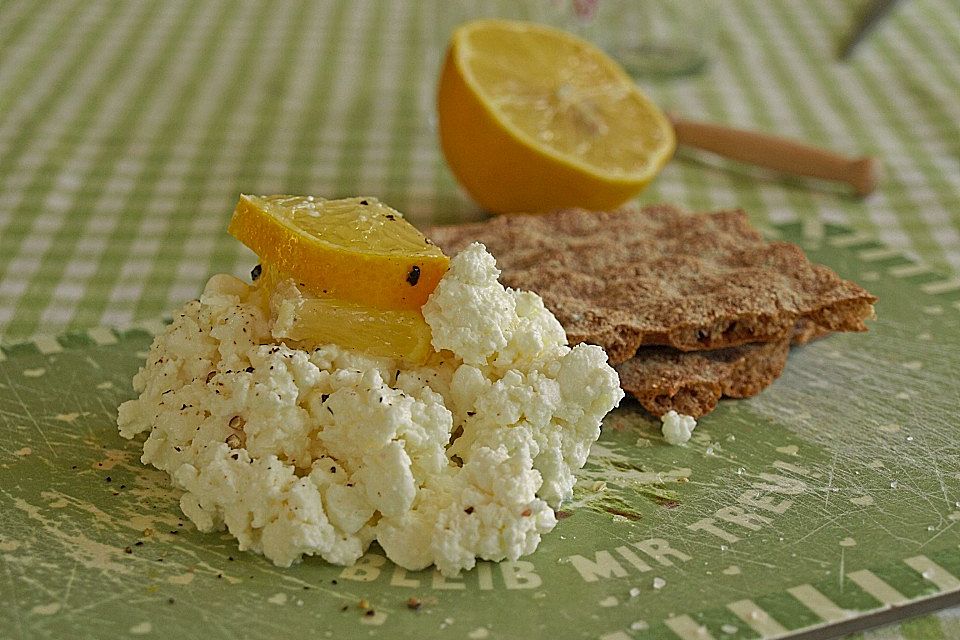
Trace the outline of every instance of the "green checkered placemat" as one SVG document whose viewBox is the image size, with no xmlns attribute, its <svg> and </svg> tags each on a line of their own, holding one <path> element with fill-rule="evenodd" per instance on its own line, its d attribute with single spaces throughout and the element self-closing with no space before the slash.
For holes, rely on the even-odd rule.
<svg viewBox="0 0 960 640">
<path fill-rule="evenodd" d="M 522 3 L 433 1 L 172 1 L 4 0 L 0 12 L 0 343 L 100 326 L 125 327 L 157 317 L 197 294 L 206 278 L 217 270 L 243 274 L 253 265 L 253 256 L 223 232 L 238 193 L 310 193 L 333 197 L 363 193 L 379 196 L 422 225 L 480 218 L 483 214 L 458 190 L 439 153 L 433 111 L 435 80 L 446 36 L 457 21 L 479 15 L 531 16 L 563 24 L 569 3 L 561 0 Z M 656 102 L 686 116 L 791 136 L 850 155 L 873 154 L 880 160 L 884 176 L 876 193 L 861 202 L 828 185 L 782 178 L 682 149 L 641 199 L 646 202 L 665 200 L 695 209 L 741 206 L 762 226 L 798 220 L 814 231 L 825 223 L 840 223 L 919 260 L 915 274 L 932 269 L 949 276 L 943 290 L 960 289 L 960 5 L 954 0 L 913 0 L 901 3 L 845 64 L 836 61 L 835 52 L 866 2 L 732 0 L 713 4 L 719 31 L 704 72 L 681 78 L 637 79 Z M 933 637 L 957 626 L 957 613 L 903 624 L 891 637 Z"/>
</svg>

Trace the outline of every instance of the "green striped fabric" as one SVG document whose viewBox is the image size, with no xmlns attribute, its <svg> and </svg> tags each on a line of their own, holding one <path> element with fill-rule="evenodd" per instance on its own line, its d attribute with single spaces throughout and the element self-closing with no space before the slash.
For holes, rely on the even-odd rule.
<svg viewBox="0 0 960 640">
<path fill-rule="evenodd" d="M 254 256 L 224 233 L 238 193 L 307 193 L 331 197 L 364 194 L 379 196 L 420 224 L 473 220 L 484 216 L 457 187 L 438 150 L 433 100 L 437 73 L 447 35 L 456 22 L 482 14 L 533 17 L 575 26 L 564 0 L 518 3 L 432 1 L 248 1 L 6 0 L 0 4 L 0 342 L 104 325 L 121 327 L 159 316 L 195 295 L 212 272 L 247 273 Z M 871 236 L 953 279 L 960 277 L 960 4 L 954 0 L 916 0 L 900 3 L 844 64 L 835 55 L 866 2 L 731 0 L 704 6 L 716 11 L 717 35 L 704 71 L 681 78 L 637 78 L 644 90 L 660 105 L 689 117 L 790 136 L 852 156 L 870 153 L 882 163 L 882 179 L 875 193 L 862 201 L 832 185 L 782 177 L 683 149 L 642 196 L 642 202 L 669 201 L 694 209 L 744 206 L 758 225 L 800 220 L 807 224 L 839 223 Z M 861 635 L 865 638 L 960 638 L 960 613 L 954 611 Z"/>
<path fill-rule="evenodd" d="M 437 151 L 433 109 L 434 79 L 450 26 L 475 14 L 533 15 L 563 24 L 563 3 L 515 5 L 406 2 L 252 2 L 4 2 L 0 8 L 0 244 L 0 335 L 5 341 L 92 325 L 121 325 L 157 315 L 195 294 L 211 271 L 246 272 L 252 257 L 222 232 L 238 192 L 299 192 L 325 195 L 376 194 L 424 224 L 482 216 L 456 186 Z M 835 61 L 835 50 L 863 7 L 825 1 L 813 3 L 729 1 L 718 6 L 719 31 L 707 70 L 685 78 L 638 79 L 661 105 L 692 117 L 788 135 L 851 155 L 874 154 L 884 167 L 879 191 L 862 202 L 829 185 L 786 179 L 684 150 L 641 198 L 645 201 L 668 200 L 696 209 L 744 206 L 759 223 L 793 220 L 840 222 L 868 233 L 951 276 L 960 270 L 960 8 L 951 0 L 916 0 L 899 7 L 858 49 L 849 64 Z"/>
</svg>

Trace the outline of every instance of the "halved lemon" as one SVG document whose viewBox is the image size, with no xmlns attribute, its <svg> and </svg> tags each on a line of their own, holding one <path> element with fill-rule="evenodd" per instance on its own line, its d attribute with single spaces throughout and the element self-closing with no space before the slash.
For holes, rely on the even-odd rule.
<svg viewBox="0 0 960 640">
<path fill-rule="evenodd" d="M 320 297 L 328 297 L 384 309 L 418 310 L 426 301 L 449 266 L 449 259 L 396 211 L 371 196 L 332 200 L 309 196 L 263 196 L 241 195 L 227 231 L 255 252 L 262 261 L 291 276 L 306 289 Z"/>
<path fill-rule="evenodd" d="M 438 92 L 439 129 L 441 145 L 448 164 L 460 183 L 480 205 L 492 212 L 536 212 L 575 206 L 598 210 L 617 207 L 639 193 L 671 157 L 676 146 L 673 130 L 665 115 L 640 90 L 621 67 L 595 46 L 566 32 L 533 23 L 496 20 L 481 20 L 468 23 L 454 32 L 441 75 Z"/>
</svg>

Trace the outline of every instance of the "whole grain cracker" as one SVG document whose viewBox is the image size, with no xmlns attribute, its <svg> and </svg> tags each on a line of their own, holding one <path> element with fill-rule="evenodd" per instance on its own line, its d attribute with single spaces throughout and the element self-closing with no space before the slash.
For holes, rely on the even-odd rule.
<svg viewBox="0 0 960 640">
<path fill-rule="evenodd" d="M 786 363 L 791 342 L 789 338 L 774 342 L 756 343 L 715 350 L 694 352 L 682 352 L 669 347 L 642 347 L 634 357 L 615 366 L 620 378 L 621 387 L 635 398 L 652 414 L 660 416 L 671 410 L 684 414 L 699 417 L 713 411 L 721 397 L 745 398 L 755 395 L 765 388 L 781 374 Z"/>
<path fill-rule="evenodd" d="M 787 342 L 799 320 L 809 320 L 818 331 L 866 331 L 864 320 L 873 315 L 874 296 L 826 267 L 809 262 L 800 247 L 786 242 L 767 242 L 751 225 L 742 209 L 705 213 L 687 213 L 668 205 L 655 205 L 636 210 L 596 212 L 574 209 L 539 215 L 498 216 L 484 222 L 427 229 L 426 235 L 450 255 L 476 240 L 485 244 L 502 270 L 501 281 L 511 287 L 536 291 L 564 326 L 570 343 L 587 342 L 604 346 L 612 363 L 621 363 L 632 357 L 642 345 L 661 345 L 684 351 L 714 350 L 756 342 Z"/>
<path fill-rule="evenodd" d="M 783 371 L 791 345 L 801 345 L 827 334 L 810 321 L 800 321 L 796 326 L 791 338 L 769 343 L 754 343 L 710 351 L 684 352 L 668 347 L 641 347 L 633 358 L 615 366 L 620 377 L 621 387 L 636 399 L 652 414 L 661 416 L 671 410 L 696 417 L 700 417 L 712 411 L 722 397 L 743 398 L 754 396 L 775 381 Z"/>
</svg>

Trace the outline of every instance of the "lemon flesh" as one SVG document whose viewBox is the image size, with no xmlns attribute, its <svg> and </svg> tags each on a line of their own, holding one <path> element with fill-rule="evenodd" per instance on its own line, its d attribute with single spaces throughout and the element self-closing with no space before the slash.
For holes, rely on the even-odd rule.
<svg viewBox="0 0 960 640">
<path fill-rule="evenodd" d="M 388 310 L 330 297 L 316 297 L 302 291 L 293 279 L 286 276 L 270 265 L 264 264 L 257 285 L 270 305 L 272 320 L 272 336 L 292 347 L 308 350 L 331 344 L 377 356 L 401 359 L 413 364 L 423 364 L 433 351 L 431 344 L 431 331 L 419 310 Z"/>
<path fill-rule="evenodd" d="M 484 207 L 494 212 L 539 211 L 576 206 L 594 209 L 612 208 L 635 196 L 660 170 L 673 154 L 676 139 L 669 121 L 615 62 L 594 46 L 566 32 L 531 23 L 481 19 L 455 30 L 443 69 L 438 92 L 438 108 L 441 145 L 450 168 L 467 191 Z"/>
</svg>

